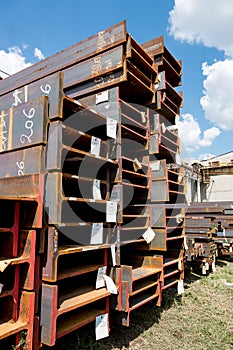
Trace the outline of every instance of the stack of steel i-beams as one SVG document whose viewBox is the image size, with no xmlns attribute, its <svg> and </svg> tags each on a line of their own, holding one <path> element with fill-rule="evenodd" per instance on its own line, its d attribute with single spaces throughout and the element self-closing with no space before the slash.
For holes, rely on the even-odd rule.
<svg viewBox="0 0 233 350">
<path fill-rule="evenodd" d="M 226 203 L 218 203 L 220 209 L 218 215 L 216 213 L 214 218 L 217 228 L 217 235 L 218 236 L 214 237 L 214 241 L 217 246 L 217 251 L 219 256 L 229 255 L 232 256 L 233 254 L 233 203 L 231 202 Z"/>
<path fill-rule="evenodd" d="M 215 272 L 215 264 L 217 256 L 232 255 L 233 247 L 233 229 L 232 231 L 233 215 L 232 202 L 223 202 L 213 202 L 191 203 L 186 212 L 186 234 L 187 250 L 185 251 L 186 261 L 186 265 L 195 269 L 200 269 L 204 275 L 211 269 Z"/>
<path fill-rule="evenodd" d="M 165 46 L 163 37 L 159 37 L 142 45 L 144 49 L 148 52 L 153 59 L 155 67 L 158 72 L 158 81 L 154 86 L 155 100 L 150 106 L 150 161 L 152 172 L 151 209 L 151 225 L 155 233 L 155 237 L 150 245 L 150 249 L 157 258 L 161 259 L 163 268 L 162 279 L 162 290 L 166 289 L 177 284 L 179 294 L 183 292 L 184 262 L 183 248 L 185 232 L 184 229 L 184 203 L 186 202 L 185 195 L 185 180 L 181 166 L 179 151 L 179 140 L 177 126 L 183 99 L 182 93 L 178 92 L 175 88 L 181 85 L 182 68 L 181 61 L 177 61 Z"/>
<path fill-rule="evenodd" d="M 0 347 L 18 344 L 24 337 L 28 349 L 38 349 L 42 345 L 53 346 L 58 338 L 95 320 L 96 339 L 107 336 L 110 329 L 110 321 L 116 321 L 129 326 L 130 312 L 152 300 L 158 305 L 162 302 L 162 290 L 177 284 L 182 293 L 183 265 L 184 217 L 182 205 L 185 199 L 185 185 L 179 162 L 179 142 L 176 123 L 182 103 L 182 95 L 173 88 L 181 84 L 181 63 L 174 58 L 164 45 L 162 37 L 140 46 L 126 31 L 126 23 L 123 21 L 0 82 L 1 129 L 0 156 L 0 204 L 1 208 L 0 289 Z"/>
</svg>

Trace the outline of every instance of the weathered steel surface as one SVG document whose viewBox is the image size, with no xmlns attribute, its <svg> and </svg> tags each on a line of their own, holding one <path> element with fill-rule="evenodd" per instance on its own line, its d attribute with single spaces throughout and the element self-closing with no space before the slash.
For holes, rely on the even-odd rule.
<svg viewBox="0 0 233 350">
<path fill-rule="evenodd" d="M 4 95 L 0 97 L 0 108 L 2 113 L 11 108 L 19 108 L 18 106 L 32 101 L 42 96 L 47 96 L 49 99 L 49 118 L 52 119 L 62 117 L 62 99 L 64 95 L 63 90 L 63 84 L 64 76 L 62 72 L 58 72 L 47 77 L 42 78 L 35 82 L 33 82 L 27 85 L 24 85 L 20 88 L 17 87 L 14 91 Z"/>
<path fill-rule="evenodd" d="M 22 247 L 22 250 L 18 251 L 18 257 L 13 257 L 7 258 L 1 257 L 1 267 L 4 263 L 6 267 L 4 271 L 1 272 L 1 282 L 3 285 L 2 291 L 0 294 L 0 298 L 11 296 L 17 300 L 20 287 L 27 290 L 33 290 L 34 288 L 35 247 L 36 237 L 36 232 L 31 230 L 32 231 L 19 231 L 19 243 Z M 10 247 L 5 244 L 5 250 L 9 252 Z"/>
<path fill-rule="evenodd" d="M 169 169 L 167 163 L 166 165 L 166 160 L 156 160 L 156 161 L 152 159 L 150 164 L 152 171 L 152 179 L 151 202 L 160 202 L 164 201 L 167 202 L 173 199 L 171 197 L 181 197 L 178 199 L 182 200 L 182 196 L 184 199 L 185 191 L 185 186 L 184 179 L 180 170 L 179 169 L 172 169 L 174 170 Z"/>
<path fill-rule="evenodd" d="M 50 224 L 71 223 L 75 223 L 86 222 L 91 221 L 91 218 L 95 218 L 95 222 L 107 222 L 106 217 L 106 212 L 107 200 L 103 199 L 86 198 L 82 197 L 82 195 L 78 187 L 78 182 L 77 185 L 77 190 L 75 190 L 75 187 L 71 188 L 72 193 L 63 193 L 62 179 L 63 173 L 49 173 L 47 177 L 45 189 L 45 206 L 48 212 L 48 220 Z"/>
<path fill-rule="evenodd" d="M 67 95 L 74 98 L 83 97 L 94 92 L 102 91 L 117 85 L 120 85 L 123 95 L 130 101 L 147 101 L 148 104 L 152 100 L 153 92 L 153 83 L 156 79 L 157 73 L 154 68 L 150 58 L 133 39 L 128 35 L 126 53 L 122 45 L 92 58 L 68 69 L 64 71 L 65 75 L 65 91 Z M 130 93 L 134 88 L 134 94 Z"/>
<path fill-rule="evenodd" d="M 157 202 L 169 201 L 169 195 L 168 184 L 166 180 L 158 180 L 152 182 L 151 199 L 152 203 Z"/>
<path fill-rule="evenodd" d="M 168 177 L 167 171 L 168 171 L 165 159 L 161 160 L 156 160 L 151 159 L 150 164 L 152 171 L 152 180 L 156 180 L 167 179 Z"/>
<path fill-rule="evenodd" d="M 158 72 L 165 71 L 166 73 L 167 79 L 172 86 L 177 86 L 181 85 L 182 66 L 182 62 L 181 61 L 177 61 L 167 48 L 164 43 L 164 38 L 165 37 L 161 36 L 142 44 L 143 49 L 154 59 L 154 63 L 158 68 Z"/>
<path fill-rule="evenodd" d="M 70 292 L 66 291 L 66 294 L 60 290 L 59 285 L 50 285 L 42 283 L 41 317 L 41 340 L 43 344 L 51 346 L 55 344 L 56 339 L 66 334 L 67 333 L 95 320 L 98 315 L 103 314 L 107 312 L 107 299 L 110 294 L 105 288 L 95 289 L 91 286 L 83 286 L 70 288 Z M 96 307 L 98 304 L 93 307 L 93 303 L 101 300 L 104 300 L 105 306 L 101 311 L 101 303 L 98 310 Z M 72 323 L 70 322 L 68 317 L 64 319 L 60 316 L 67 313 L 73 310 L 71 319 Z M 82 308 L 86 306 L 85 310 Z"/>
<path fill-rule="evenodd" d="M 189 228 L 201 228 L 212 229 L 214 227 L 214 223 L 212 219 L 211 221 L 211 218 L 205 218 L 197 216 L 198 217 L 186 217 L 186 227 Z"/>
<path fill-rule="evenodd" d="M 100 246 L 96 245 L 92 246 L 92 250 L 88 251 L 87 247 L 91 249 L 90 242 L 90 232 L 92 229 L 92 225 L 90 224 L 85 226 L 79 226 L 71 227 L 73 226 L 61 227 L 61 232 L 65 233 L 66 237 L 72 238 L 78 241 L 78 236 L 81 234 L 89 233 L 89 241 L 86 245 L 79 245 L 77 244 L 73 246 L 67 247 L 60 246 L 58 239 L 60 232 L 55 227 L 49 227 L 46 240 L 47 251 L 46 264 L 43 269 L 42 276 L 43 281 L 48 282 L 54 282 L 73 276 L 77 276 L 86 273 L 95 271 L 97 272 L 98 268 L 105 265 L 107 249 L 103 249 L 105 245 Z M 85 239 L 85 236 L 80 238 Z"/>
<path fill-rule="evenodd" d="M 120 98 L 119 96 L 120 92 L 120 87 L 117 87 L 113 88 L 105 89 L 105 91 L 101 92 L 98 94 L 92 94 L 86 97 L 79 99 L 79 101 L 90 108 L 95 110 L 99 113 L 115 120 L 119 121 L 120 119 L 120 113 L 119 104 L 118 102 Z"/>
<path fill-rule="evenodd" d="M 77 161 L 82 159 L 87 156 L 94 158 L 97 158 L 94 154 L 91 154 L 91 147 L 92 137 L 100 138 L 100 151 L 99 149 L 98 159 L 104 161 L 108 161 L 108 151 L 111 157 L 111 152 L 105 140 L 107 139 L 107 130 L 108 118 L 84 107 L 82 104 L 73 102 L 66 99 L 64 101 L 64 113 L 66 116 L 65 122 L 58 121 L 51 123 L 49 130 L 48 143 L 47 166 L 48 170 L 57 169 L 61 169 L 65 159 L 72 158 Z M 77 166 L 78 168 L 78 162 L 76 162 Z"/>
<path fill-rule="evenodd" d="M 154 86 L 156 91 L 160 90 L 165 91 L 168 96 L 169 99 L 173 102 L 176 107 L 177 108 L 182 107 L 182 104 L 183 96 L 181 92 L 177 92 L 174 88 L 166 79 L 166 72 L 164 71 L 162 71 L 158 73 L 158 81 Z"/>
<path fill-rule="evenodd" d="M 0 84 L 0 96 L 8 92 L 22 87 L 34 81 L 66 68 L 97 54 L 120 44 L 126 41 L 126 25 L 125 21 L 123 21 L 82 41 L 60 52 L 17 73 L 12 76 L 5 79 Z"/>
<path fill-rule="evenodd" d="M 43 223 L 43 207 L 44 185 L 44 174 L 35 174 L 31 175 L 12 177 L 0 179 L 0 199 L 22 201 L 22 211 L 21 215 L 22 221 L 22 227 L 29 228 L 41 228 Z"/>
<path fill-rule="evenodd" d="M 160 159 L 168 163 L 176 163 L 176 158 L 179 153 L 179 138 L 176 130 L 169 130 L 170 122 L 162 115 L 151 110 L 149 111 L 150 118 L 150 133 L 151 131 L 150 140 L 150 150 L 151 160 L 153 163 L 153 154 L 155 155 L 154 159 Z"/>
<path fill-rule="evenodd" d="M 65 92 L 69 97 L 76 98 L 81 98 L 89 95 L 94 92 L 100 92 L 109 88 L 119 85 L 121 88 L 122 93 L 129 102 L 139 103 L 144 105 L 152 103 L 154 93 L 153 88 L 149 84 L 144 81 L 140 71 L 138 68 L 132 65 L 128 61 L 124 61 L 122 69 L 121 66 L 114 71 L 110 71 L 96 77 L 87 80 L 79 84 L 79 83 L 70 87 L 71 86 L 65 86 Z M 134 94 L 132 94 L 132 89 L 134 90 Z M 70 83 L 68 81 L 67 85 Z"/>
<path fill-rule="evenodd" d="M 22 330 L 27 330 L 27 334 L 26 338 L 27 346 L 28 350 L 33 350 L 33 331 L 34 309 L 34 304 L 35 296 L 34 292 L 23 291 L 20 296 L 19 314 L 18 319 L 14 323 L 10 318 L 9 321 L 1 322 L 0 327 L 0 340 L 11 336 L 12 335 L 19 334 Z M 9 310 L 9 305 L 8 308 Z"/>
<path fill-rule="evenodd" d="M 186 230 L 189 248 L 186 253 L 187 261 L 191 261 L 192 266 L 202 269 L 202 273 L 206 273 L 209 269 L 208 265 L 212 265 L 218 255 L 231 255 L 232 247 L 231 237 L 233 236 L 231 228 L 232 216 L 227 216 L 228 210 L 231 215 L 231 210 L 232 202 L 203 202 L 201 203 L 192 203 L 186 212 L 186 222 L 187 226 Z"/>
<path fill-rule="evenodd" d="M 155 105 L 151 105 L 152 108 L 154 108 L 160 113 L 167 118 L 167 119 L 171 124 L 171 125 L 175 124 L 175 120 L 176 116 L 179 112 L 179 108 L 174 104 L 172 100 L 170 100 L 168 94 L 167 96 L 166 92 L 161 91 L 157 91 L 156 90 L 155 95 L 156 100 Z"/>
<path fill-rule="evenodd" d="M 29 175 L 13 177 L 8 178 L 0 179 L 0 199 L 23 200 L 35 200 L 43 196 L 43 175 L 33 174 L 34 175 Z"/>
<path fill-rule="evenodd" d="M 116 321 L 121 323 L 122 325 L 129 326 L 130 322 L 130 313 L 134 310 L 148 302 L 154 300 L 156 305 L 160 304 L 161 299 L 160 276 L 162 268 L 161 264 L 156 257 L 131 256 L 129 254 L 127 261 L 133 265 L 124 265 L 124 261 L 122 264 L 117 274 L 117 284 L 121 283 L 121 288 L 118 297 L 117 306 L 117 310 L 120 311 L 116 316 Z"/>
<path fill-rule="evenodd" d="M 4 164 L 4 167 L 0 167 L 0 178 L 14 177 L 19 176 L 28 175 L 32 174 L 45 173 L 45 169 L 46 149 L 43 145 L 30 148 L 24 149 L 8 153 L 8 152 L 0 154 L 0 163 Z"/>
<path fill-rule="evenodd" d="M 114 74 L 113 72 L 123 67 L 124 63 L 123 50 L 123 46 L 121 45 L 96 56 L 85 61 L 79 64 L 69 68 L 65 70 L 64 79 L 64 87 L 66 88 L 70 87 L 74 85 L 80 85 L 84 82 L 92 79 L 92 81 L 97 85 L 101 82 L 97 78 L 109 73 Z"/>
<path fill-rule="evenodd" d="M 122 324 L 129 325 L 131 311 L 153 300 L 160 306 L 163 290 L 178 283 L 183 277 L 183 256 L 184 222 L 181 208 L 168 208 L 164 205 L 151 211 L 151 202 L 159 200 L 159 205 L 165 201 L 160 195 L 165 193 L 167 203 L 176 205 L 177 199 L 184 200 L 185 185 L 179 167 L 171 170 L 167 164 L 176 162 L 176 157 L 179 151 L 179 139 L 174 125 L 182 103 L 182 96 L 173 89 L 181 81 L 181 64 L 169 53 L 160 37 L 161 48 L 155 53 L 147 44 L 148 54 L 126 31 L 126 26 L 124 21 L 4 80 L 0 85 L 1 127 L 0 160 L 5 166 L 0 169 L 0 197 L 20 201 L 20 223 L 23 228 L 21 244 L 25 248 L 19 256 L 15 252 L 18 242 L 14 241 L 14 252 L 13 267 L 27 263 L 29 251 L 33 251 L 28 262 L 41 272 L 43 283 L 37 278 L 33 281 L 33 270 L 27 277 L 24 287 L 35 291 L 37 317 L 33 317 L 35 324 L 35 337 L 39 336 L 42 344 L 53 346 L 58 338 L 94 320 L 98 316 L 109 312 L 109 293 L 105 287 L 95 289 L 98 267 L 116 265 L 112 274 L 118 288 L 117 307 Z M 31 228 L 42 228 L 38 242 L 38 249 L 27 243 L 27 232 L 34 232 Z M 91 243 L 93 228 L 96 223 L 103 223 L 103 238 L 95 245 Z M 108 202 L 118 205 L 111 219 L 107 219 Z M 35 98 L 40 102 L 40 118 L 34 123 Z M 36 250 L 40 253 L 41 265 L 35 264 L 32 260 Z M 148 244 L 144 235 L 147 230 L 149 235 L 156 235 Z M 153 162 L 158 158 L 161 162 L 150 167 L 149 159 Z M 111 245 L 112 261 L 107 260 Z M 29 330 L 29 340 L 31 331 L 26 320 L 24 327 Z M 95 180 L 100 184 L 96 196 Z M 4 231 L 2 241 L 4 245 L 7 240 Z M 156 73 L 161 71 L 159 83 Z M 149 117 L 149 105 L 153 108 Z M 16 308 L 14 319 L 18 321 Z M 93 150 L 93 144 L 99 146 Z M 11 258 L 9 250 L 7 260 Z M 9 228 L 14 231 L 14 225 Z"/>
<path fill-rule="evenodd" d="M 43 96 L 38 99 L 32 100 L 29 102 L 20 105 L 14 108 L 1 112 L 0 121 L 0 152 L 4 152 L 9 151 L 16 150 L 21 148 L 30 147 L 40 144 L 45 144 L 47 140 L 48 112 L 48 102 L 47 97 Z"/>
</svg>

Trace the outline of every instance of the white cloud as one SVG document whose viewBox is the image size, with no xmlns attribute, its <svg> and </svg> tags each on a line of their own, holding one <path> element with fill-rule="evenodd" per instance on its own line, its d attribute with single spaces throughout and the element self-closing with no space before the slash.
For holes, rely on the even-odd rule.
<svg viewBox="0 0 233 350">
<path fill-rule="evenodd" d="M 32 63 L 28 62 L 26 62 L 26 58 L 23 54 L 23 50 L 27 49 L 28 45 L 23 43 L 22 47 L 22 51 L 20 47 L 16 46 L 15 46 L 8 48 L 8 51 L 0 50 L 0 77 L 5 78 L 9 75 L 11 75 L 27 67 L 32 65 Z M 40 49 L 36 48 L 34 50 L 34 56 L 40 60 L 45 58 L 43 54 Z M 6 73 L 8 74 L 4 74 L 4 72 Z"/>
<path fill-rule="evenodd" d="M 233 42 L 232 38 L 233 26 L 233 11 L 232 0 L 188 0 L 175 0 L 174 8 L 169 12 L 169 30 L 171 35 L 176 39 L 181 41 L 185 41 L 189 43 L 202 43 L 207 47 L 214 47 L 224 52 L 226 59 L 209 65 L 205 62 L 202 66 L 202 71 L 205 78 L 203 82 L 203 95 L 200 102 L 206 117 L 209 120 L 215 125 L 224 130 L 233 130 L 232 116 L 233 114 L 233 83 Z M 208 142 L 208 135 L 204 135 L 204 139 L 202 143 L 211 143 L 211 138 Z"/>
<path fill-rule="evenodd" d="M 214 127 L 204 130 L 203 137 L 199 142 L 200 146 L 204 147 L 207 146 L 211 146 L 213 142 L 214 139 L 219 136 L 221 132 L 220 131 L 218 128 Z"/>
<path fill-rule="evenodd" d="M 192 43 L 202 43 L 207 47 L 214 47 L 219 50 L 223 50 L 226 56 L 233 57 L 233 43 L 232 39 L 233 25 L 233 11 L 232 0 L 187 0 L 175 0 L 174 8 L 169 12 L 169 32 L 175 39 Z"/>
<path fill-rule="evenodd" d="M 232 120 L 233 112 L 233 69 L 233 60 L 226 60 L 222 61 L 219 61 L 209 66 L 206 62 L 202 65 L 203 74 L 206 78 L 203 83 L 204 89 L 204 94 L 200 100 L 201 105 L 205 113 L 205 117 L 216 125 L 225 130 L 233 130 L 233 124 Z"/>
<path fill-rule="evenodd" d="M 215 155 L 210 153 L 203 153 L 205 154 L 201 154 L 198 156 L 198 160 L 201 161 L 210 159 L 214 157 L 215 157 Z"/>
<path fill-rule="evenodd" d="M 186 148 L 188 152 L 192 151 L 197 150 L 201 147 L 211 146 L 215 138 L 219 136 L 221 132 L 218 128 L 214 127 L 205 130 L 201 136 L 202 132 L 198 122 L 191 114 L 184 114 L 178 124 L 179 135 L 184 148 Z"/>
<path fill-rule="evenodd" d="M 34 50 L 34 56 L 40 60 L 44 59 L 45 57 L 40 49 L 36 48 Z"/>
<path fill-rule="evenodd" d="M 20 48 L 16 46 L 15 46 L 8 49 L 8 52 L 4 51 L 5 50 L 0 50 L 0 69 L 5 72 L 11 75 L 31 65 L 31 63 L 26 63 L 26 58 L 24 57 Z M 4 74 L 0 72 L 0 77 L 1 75 L 4 79 L 7 75 Z"/>
</svg>

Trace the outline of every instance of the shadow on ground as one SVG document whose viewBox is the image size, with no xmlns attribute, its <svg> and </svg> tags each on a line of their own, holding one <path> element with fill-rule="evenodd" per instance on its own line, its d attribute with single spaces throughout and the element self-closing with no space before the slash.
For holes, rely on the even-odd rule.
<svg viewBox="0 0 233 350">
<path fill-rule="evenodd" d="M 90 324 L 58 340 L 55 347 L 44 347 L 40 350 L 100 350 L 127 349 L 132 341 L 156 323 L 158 324 L 163 311 L 170 308 L 176 299 L 177 303 L 181 302 L 181 296 L 178 296 L 176 288 L 172 288 L 163 293 L 163 302 L 161 307 L 157 307 L 153 302 L 147 304 L 143 309 L 136 310 L 130 314 L 130 327 L 126 327 L 121 325 L 112 323 L 111 328 L 110 336 L 97 342 L 95 340 L 95 324 Z"/>
</svg>

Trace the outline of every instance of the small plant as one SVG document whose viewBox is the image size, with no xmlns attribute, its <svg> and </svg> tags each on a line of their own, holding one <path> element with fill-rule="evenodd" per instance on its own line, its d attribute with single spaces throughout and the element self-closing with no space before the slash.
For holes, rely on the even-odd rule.
<svg viewBox="0 0 233 350">
<path fill-rule="evenodd" d="M 20 334 L 20 338 L 18 344 L 16 345 L 12 345 L 12 349 L 15 350 L 26 350 L 28 349 L 27 338 L 26 340 L 27 335 L 27 331 L 22 331 Z"/>
</svg>

